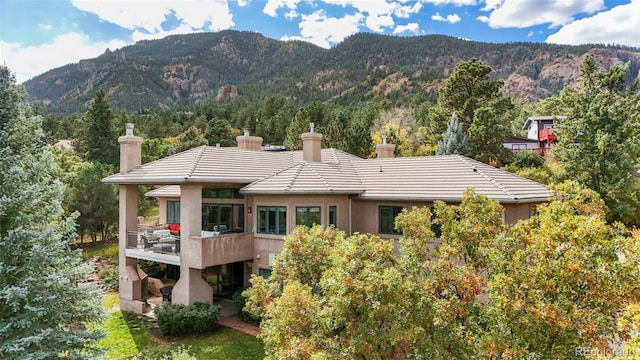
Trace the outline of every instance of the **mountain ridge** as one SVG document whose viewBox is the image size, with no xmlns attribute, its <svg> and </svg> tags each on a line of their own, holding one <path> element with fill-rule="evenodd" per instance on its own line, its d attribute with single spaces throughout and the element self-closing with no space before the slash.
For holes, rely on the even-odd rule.
<svg viewBox="0 0 640 360">
<path fill-rule="evenodd" d="M 24 82 L 30 101 L 41 105 L 45 112 L 65 114 L 81 111 L 99 88 L 104 89 L 112 107 L 121 110 L 136 110 L 146 108 L 169 108 L 213 98 L 246 97 L 249 101 L 262 99 L 274 95 L 281 95 L 301 103 L 312 101 L 360 101 L 368 99 L 410 95 L 420 91 L 436 91 L 450 73 L 457 62 L 475 57 L 493 67 L 492 77 L 505 79 L 504 91 L 513 96 L 531 100 L 538 100 L 557 92 L 567 83 L 573 83 L 578 78 L 580 62 L 588 54 L 593 54 L 607 68 L 613 64 L 629 62 L 631 69 L 628 81 L 640 78 L 640 49 L 616 46 L 590 45 L 577 46 L 531 43 L 510 43 L 504 44 L 473 42 L 442 35 L 428 35 L 412 37 L 398 37 L 366 33 L 354 34 L 330 49 L 321 48 L 307 42 L 273 40 L 258 33 L 227 30 L 221 32 L 175 35 L 156 40 L 145 40 L 114 51 L 107 50 L 100 56 L 51 70 Z"/>
</svg>

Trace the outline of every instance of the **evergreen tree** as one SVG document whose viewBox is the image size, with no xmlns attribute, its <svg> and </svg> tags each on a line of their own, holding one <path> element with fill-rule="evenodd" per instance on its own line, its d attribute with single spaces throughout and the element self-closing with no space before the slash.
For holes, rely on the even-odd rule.
<svg viewBox="0 0 640 360">
<path fill-rule="evenodd" d="M 559 142 L 552 152 L 562 164 L 564 171 L 564 178 L 576 180 L 582 185 L 599 193 L 607 206 L 608 220 L 617 220 L 636 225 L 640 214 L 640 183 L 635 175 L 640 167 L 640 94 L 635 83 L 630 86 L 625 84 L 625 76 L 629 70 L 627 65 L 614 65 L 606 72 L 601 70 L 593 56 L 587 56 L 581 66 L 581 85 L 565 88 L 560 95 L 563 106 L 566 110 L 566 119 L 559 119 L 557 129 Z"/>
<path fill-rule="evenodd" d="M 447 128 L 441 139 L 438 143 L 438 146 L 436 151 L 436 155 L 450 155 L 455 154 L 468 156 L 469 146 L 466 134 L 464 132 L 455 114 L 452 114 L 451 119 Z"/>
<path fill-rule="evenodd" d="M 232 129 L 228 121 L 224 119 L 220 118 L 215 118 L 207 122 L 204 136 L 208 140 L 208 144 L 214 145 L 219 144 L 225 147 L 233 146 L 235 144 L 235 140 L 232 134 Z"/>
<path fill-rule="evenodd" d="M 32 115 L 28 106 L 22 102 L 26 97 L 23 91 L 15 85 L 15 79 L 7 67 L 0 66 L 0 182 L 2 189 L 0 206 L 0 359 L 43 359 L 66 358 L 70 359 L 95 358 L 97 350 L 93 345 L 103 335 L 97 330 L 87 325 L 100 321 L 103 315 L 101 303 L 102 293 L 98 286 L 83 283 L 94 272 L 91 264 L 83 263 L 80 250 L 74 250 L 76 236 L 74 216 L 65 217 L 62 204 L 65 185 L 55 178 L 58 170 L 51 152 L 43 144 L 44 133 L 41 127 L 41 119 Z"/>
<path fill-rule="evenodd" d="M 105 97 L 104 90 L 98 90 L 93 101 L 89 106 L 85 114 L 86 128 L 81 134 L 77 142 L 76 147 L 80 153 L 84 155 L 87 160 L 118 166 L 119 162 L 119 150 L 117 140 L 117 134 L 114 128 L 114 116 Z"/>
<path fill-rule="evenodd" d="M 177 137 L 176 142 L 172 147 L 169 152 L 169 154 L 175 154 L 187 150 L 200 146 L 204 145 L 208 145 L 208 141 L 204 136 L 199 129 L 194 126 L 191 126 L 184 132 Z"/>
<path fill-rule="evenodd" d="M 289 125 L 287 129 L 287 134 L 284 143 L 285 148 L 289 150 L 298 150 L 302 149 L 301 133 L 302 134 L 310 131 L 310 118 L 308 113 L 305 108 L 300 108 L 296 114 L 293 121 Z"/>
</svg>

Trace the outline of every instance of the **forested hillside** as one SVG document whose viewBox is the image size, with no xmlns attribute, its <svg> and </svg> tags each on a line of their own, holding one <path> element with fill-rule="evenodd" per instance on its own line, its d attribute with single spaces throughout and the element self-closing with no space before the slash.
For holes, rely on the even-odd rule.
<svg viewBox="0 0 640 360">
<path fill-rule="evenodd" d="M 557 92 L 567 83 L 571 83 L 578 78 L 579 65 L 586 54 L 593 54 L 606 67 L 616 63 L 630 62 L 629 80 L 638 77 L 640 66 L 640 50 L 631 48 L 596 46 L 571 46 L 527 43 L 493 44 L 468 41 L 440 35 L 433 35 L 404 38 L 364 33 L 353 35 L 329 51 L 301 41 L 278 41 L 250 32 L 223 31 L 221 32 L 171 36 L 160 40 L 145 41 L 114 51 L 107 51 L 99 57 L 49 71 L 24 83 L 32 102 L 43 105 L 42 109 L 48 113 L 67 115 L 83 111 L 98 89 L 103 88 L 113 109 L 133 111 L 188 105 L 207 99 L 238 97 L 245 103 L 260 103 L 270 96 L 282 96 L 298 105 L 316 101 L 345 105 L 378 99 L 397 99 L 425 92 L 434 100 L 439 87 L 451 73 L 456 63 L 474 57 L 489 65 L 493 70 L 491 77 L 505 79 L 504 91 L 512 96 L 529 100 L 539 100 Z"/>
</svg>

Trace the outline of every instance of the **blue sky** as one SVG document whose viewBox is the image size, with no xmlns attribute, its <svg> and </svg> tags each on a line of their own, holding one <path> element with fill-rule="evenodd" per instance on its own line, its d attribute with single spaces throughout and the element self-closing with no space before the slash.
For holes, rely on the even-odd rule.
<svg viewBox="0 0 640 360">
<path fill-rule="evenodd" d="M 525 41 L 570 44 L 597 43 L 628 45 L 640 48 L 640 0 L 0 0 L 0 60 L 16 74 L 19 83 L 53 68 L 100 55 L 108 48 L 112 50 L 143 40 L 161 38 L 173 34 L 219 31 L 227 29 L 257 31 L 270 38 L 283 40 L 294 39 L 307 41 L 328 49 L 358 31 L 403 36 L 444 34 L 476 41 L 495 42 Z"/>
</svg>

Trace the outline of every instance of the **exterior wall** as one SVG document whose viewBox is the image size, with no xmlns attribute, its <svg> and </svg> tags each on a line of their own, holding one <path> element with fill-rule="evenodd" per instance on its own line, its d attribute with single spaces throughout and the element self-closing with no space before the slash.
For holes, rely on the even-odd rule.
<svg viewBox="0 0 640 360">
<path fill-rule="evenodd" d="M 527 149 L 536 149 L 539 147 L 539 143 L 537 142 L 506 142 L 502 145 L 506 148 L 510 150 L 513 150 L 513 145 L 518 144 L 525 144 Z"/>
<path fill-rule="evenodd" d="M 295 223 L 296 219 L 295 210 L 297 206 L 321 206 L 321 222 L 324 227 L 328 226 L 329 212 L 329 206 L 337 206 L 337 227 L 348 234 L 350 234 L 349 209 L 350 200 L 348 195 L 329 195 L 325 196 L 317 195 L 293 195 L 289 196 L 275 195 L 256 195 L 247 197 L 247 206 L 252 209 L 252 213 L 248 216 L 247 223 L 248 231 L 254 231 L 254 252 L 253 273 L 257 274 L 259 268 L 271 269 L 271 265 L 269 260 L 276 254 L 282 251 L 284 243 L 284 236 L 257 233 L 257 206 L 283 206 L 287 208 L 286 220 L 287 222 L 287 234 L 291 233 L 295 227 Z"/>
<path fill-rule="evenodd" d="M 506 224 L 515 224 L 519 220 L 528 218 L 533 215 L 533 212 L 536 205 L 541 203 L 517 203 L 515 204 L 502 204 L 505 209 L 505 213 L 504 220 Z"/>
<path fill-rule="evenodd" d="M 383 238 L 397 238 L 400 236 L 387 234 L 379 234 L 378 207 L 381 206 L 401 206 L 408 209 L 415 207 L 432 206 L 432 202 L 413 202 L 399 201 L 395 202 L 389 201 L 376 201 L 354 200 L 352 202 L 352 231 L 355 232 L 377 234 Z"/>
</svg>

